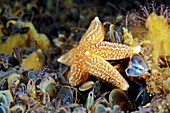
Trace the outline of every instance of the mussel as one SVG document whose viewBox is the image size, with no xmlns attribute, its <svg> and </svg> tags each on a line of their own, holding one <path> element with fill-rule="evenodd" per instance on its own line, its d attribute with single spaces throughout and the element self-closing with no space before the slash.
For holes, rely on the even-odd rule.
<svg viewBox="0 0 170 113">
<path fill-rule="evenodd" d="M 91 109 L 94 104 L 94 92 L 92 91 L 90 91 L 87 98 L 86 103 L 86 107 L 87 109 Z"/>
<path fill-rule="evenodd" d="M 110 108 L 110 105 L 108 101 L 103 97 L 101 97 L 97 99 L 94 103 L 93 108 L 92 106 L 92 111 L 95 113 L 106 113 L 110 111 L 111 111 L 111 109 L 107 109 L 109 106 Z"/>
<path fill-rule="evenodd" d="M 0 54 L 0 68 L 1 66 L 0 70 L 4 70 L 4 71 L 8 70 L 9 67 L 13 67 L 17 65 L 19 65 L 19 63 L 17 59 L 13 56 L 10 54 Z"/>
<path fill-rule="evenodd" d="M 62 86 L 58 93 L 56 98 L 61 101 L 61 105 L 63 105 L 61 106 L 73 103 L 73 93 L 70 87 L 71 86 L 64 85 L 66 86 Z M 59 106 L 60 106 L 60 105 L 59 104 Z"/>
<path fill-rule="evenodd" d="M 36 90 L 35 81 L 32 79 L 30 79 L 27 85 L 27 91 L 31 98 L 35 98 L 36 96 Z"/>
<path fill-rule="evenodd" d="M 41 91 L 45 93 L 45 92 L 49 93 L 50 97 L 54 97 L 56 93 L 57 89 L 56 91 L 56 82 L 53 80 L 44 79 L 40 84 L 40 89 L 43 90 Z"/>
<path fill-rule="evenodd" d="M 7 106 L 3 104 L 1 104 L 0 107 L 0 113 L 9 113 L 10 111 L 9 106 Z"/>
<path fill-rule="evenodd" d="M 66 107 L 61 107 L 58 112 L 61 113 L 70 113 L 71 112 L 68 106 L 64 106 Z"/>
<path fill-rule="evenodd" d="M 11 86 L 17 87 L 20 83 L 21 75 L 16 73 L 12 73 L 8 78 L 8 85 L 10 89 L 10 85 Z"/>
<path fill-rule="evenodd" d="M 106 111 L 105 106 L 104 106 L 101 104 L 100 104 L 97 106 L 96 107 L 94 111 L 94 113 L 106 113 Z"/>
<path fill-rule="evenodd" d="M 24 113 L 26 109 L 25 107 L 24 109 L 24 107 L 20 105 L 16 105 L 11 108 L 10 109 L 10 113 Z"/>
<path fill-rule="evenodd" d="M 120 89 L 114 89 L 110 92 L 109 97 L 109 102 L 111 107 L 114 108 L 115 105 L 119 105 L 121 111 L 127 111 L 131 105 L 130 101 L 128 97 L 124 91 Z"/>
<path fill-rule="evenodd" d="M 48 105 L 46 104 L 50 103 L 50 97 L 48 93 L 46 91 L 43 95 L 42 99 L 41 100 L 44 105 Z"/>
<path fill-rule="evenodd" d="M 2 103 L 7 106 L 10 106 L 10 103 L 13 102 L 14 102 L 13 96 L 12 95 L 10 91 L 8 90 L 4 90 L 6 91 L 0 91 L 0 103 Z"/>
<path fill-rule="evenodd" d="M 8 88 L 8 86 L 7 77 L 4 77 L 4 78 L 0 80 L 0 90 L 7 90 Z"/>
<path fill-rule="evenodd" d="M 79 87 L 80 92 L 81 91 L 85 91 L 92 88 L 94 86 L 94 82 L 92 81 L 88 81 L 84 83 Z"/>
</svg>

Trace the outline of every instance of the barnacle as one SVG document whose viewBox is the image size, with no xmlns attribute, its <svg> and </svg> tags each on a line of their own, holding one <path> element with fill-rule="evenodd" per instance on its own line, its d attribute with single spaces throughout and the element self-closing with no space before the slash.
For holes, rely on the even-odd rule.
<svg viewBox="0 0 170 113">
<path fill-rule="evenodd" d="M 169 101 L 170 95 L 170 94 L 165 95 L 161 96 L 156 95 L 151 102 L 151 106 L 154 111 L 155 112 L 159 113 L 168 112 L 166 113 L 170 112 L 170 105 L 169 107 L 170 103 L 170 99 Z"/>
<path fill-rule="evenodd" d="M 124 43 L 128 45 L 135 45 L 134 39 L 132 35 L 128 30 L 129 29 L 123 28 L 123 35 Z M 136 45 L 137 45 L 137 44 L 136 43 Z"/>
</svg>

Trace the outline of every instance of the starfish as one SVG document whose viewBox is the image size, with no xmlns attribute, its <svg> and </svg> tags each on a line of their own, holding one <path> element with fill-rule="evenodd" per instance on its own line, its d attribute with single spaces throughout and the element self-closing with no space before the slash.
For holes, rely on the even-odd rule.
<svg viewBox="0 0 170 113">
<path fill-rule="evenodd" d="M 66 65 L 71 66 L 70 71 L 68 74 L 68 78 L 69 82 L 72 86 L 77 86 L 83 83 L 87 80 L 90 75 L 92 75 L 104 81 L 108 82 L 117 87 L 123 89 L 121 90 L 126 90 L 129 88 L 129 84 L 127 82 L 117 70 L 108 62 L 105 60 L 117 60 L 127 58 L 134 54 L 139 53 L 141 49 L 141 46 L 133 46 L 135 47 L 128 46 L 124 44 L 113 43 L 105 41 L 102 40 L 104 40 L 105 32 L 104 27 L 97 16 L 94 19 L 85 33 L 82 37 L 79 43 L 79 45 L 75 47 L 59 58 L 58 61 Z"/>
</svg>

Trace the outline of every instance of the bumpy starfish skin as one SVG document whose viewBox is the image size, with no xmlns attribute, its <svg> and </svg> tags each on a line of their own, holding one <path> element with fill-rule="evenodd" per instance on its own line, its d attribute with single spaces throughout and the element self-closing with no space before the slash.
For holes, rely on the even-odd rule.
<svg viewBox="0 0 170 113">
<path fill-rule="evenodd" d="M 95 54 L 102 57 L 103 59 L 108 60 L 117 60 L 127 58 L 131 56 L 131 55 L 135 53 L 139 53 L 140 52 L 140 48 L 142 47 L 138 46 L 132 47 L 125 45 L 116 43 L 112 43 L 104 41 L 101 42 L 97 43 L 96 43 L 92 45 L 91 45 L 90 49 L 91 53 Z"/>
<path fill-rule="evenodd" d="M 80 64 L 73 64 L 71 67 L 71 69 L 68 75 L 68 77 L 70 81 L 69 81 L 72 86 L 76 86 L 86 81 L 89 76 L 89 74 L 86 70 L 85 72 L 85 68 L 82 68 Z"/>
<path fill-rule="evenodd" d="M 89 73 L 96 76 L 96 77 L 106 81 L 113 84 L 114 85 L 124 90 L 128 89 L 129 86 L 127 82 L 126 81 L 116 69 L 101 57 L 93 54 L 87 53 L 86 52 L 86 57 L 87 57 L 85 62 L 86 68 L 84 69 L 88 70 Z"/>
<path fill-rule="evenodd" d="M 112 43 L 104 41 L 103 41 L 105 34 L 104 27 L 101 22 L 100 22 L 98 17 L 95 17 L 95 18 L 91 23 L 88 29 L 84 35 L 81 39 L 79 45 L 75 47 L 65 54 L 58 59 L 58 62 L 60 62 L 71 67 L 70 71 L 68 75 L 69 82 L 72 86 L 76 86 L 79 85 L 84 82 L 88 79 L 89 75 L 92 75 L 96 77 L 112 84 L 117 87 L 122 88 L 120 89 L 126 90 L 129 88 L 129 84 L 126 81 L 116 69 L 108 62 L 105 60 L 117 60 L 129 57 L 135 53 L 139 53 L 141 48 L 140 46 L 132 47 L 125 45 L 116 43 Z"/>
</svg>

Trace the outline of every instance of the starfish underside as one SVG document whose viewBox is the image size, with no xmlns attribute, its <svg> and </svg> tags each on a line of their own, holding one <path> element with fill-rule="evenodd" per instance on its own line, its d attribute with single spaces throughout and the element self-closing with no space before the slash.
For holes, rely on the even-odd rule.
<svg viewBox="0 0 170 113">
<path fill-rule="evenodd" d="M 95 17 L 95 18 L 91 23 L 88 29 L 84 35 L 81 39 L 79 45 L 76 47 L 72 49 L 64 55 L 59 58 L 58 61 L 66 65 L 71 66 L 70 73 L 69 71 L 68 78 L 69 82 L 72 86 L 76 86 L 81 84 L 87 80 L 90 75 L 92 75 L 96 77 L 112 84 L 117 87 L 122 88 L 120 89 L 127 90 L 129 86 L 129 85 L 126 81 L 116 69 L 108 62 L 105 60 L 117 60 L 127 58 L 131 56 L 132 54 L 139 53 L 140 51 L 140 46 L 132 47 L 126 45 L 115 43 L 114 43 L 103 41 L 105 34 L 104 27 L 97 17 Z"/>
</svg>

